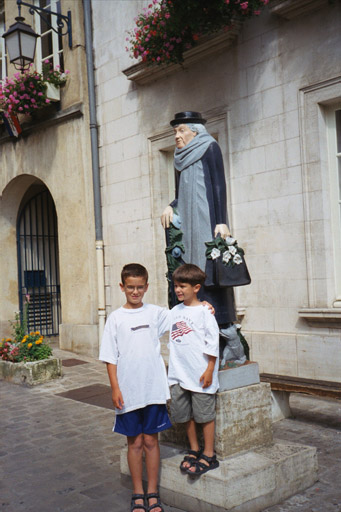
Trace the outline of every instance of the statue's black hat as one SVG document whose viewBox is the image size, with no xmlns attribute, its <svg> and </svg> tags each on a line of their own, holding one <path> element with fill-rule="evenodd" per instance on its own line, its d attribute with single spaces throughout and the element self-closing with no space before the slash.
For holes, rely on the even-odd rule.
<svg viewBox="0 0 341 512">
<path fill-rule="evenodd" d="M 181 124 L 195 123 L 196 124 L 205 124 L 206 120 L 202 118 L 202 117 L 201 113 L 197 112 L 190 111 L 186 111 L 184 112 L 180 112 L 175 114 L 174 119 L 169 123 L 173 126 Z"/>
</svg>

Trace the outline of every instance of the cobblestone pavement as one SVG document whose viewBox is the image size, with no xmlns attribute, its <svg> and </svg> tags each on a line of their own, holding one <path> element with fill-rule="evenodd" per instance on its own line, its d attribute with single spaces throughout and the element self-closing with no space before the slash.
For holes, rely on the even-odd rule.
<svg viewBox="0 0 341 512">
<path fill-rule="evenodd" d="M 0 512 L 128 512 L 131 492 L 121 484 L 119 465 L 120 450 L 126 444 L 123 436 L 112 434 L 113 413 L 109 409 L 62 397 L 57 394 L 95 384 L 108 385 L 105 365 L 91 359 L 55 349 L 55 355 L 64 359 L 76 358 L 88 363 L 63 369 L 63 378 L 46 384 L 28 388 L 4 382 L 0 383 L 1 400 L 0 405 Z M 274 425 L 275 437 L 318 447 L 319 469 L 319 483 L 281 504 L 268 508 L 266 512 L 341 512 L 341 402 L 326 400 L 299 395 L 293 395 L 290 401 L 296 418 L 283 420 Z M 165 507 L 165 512 L 182 512 L 178 509 Z"/>
</svg>

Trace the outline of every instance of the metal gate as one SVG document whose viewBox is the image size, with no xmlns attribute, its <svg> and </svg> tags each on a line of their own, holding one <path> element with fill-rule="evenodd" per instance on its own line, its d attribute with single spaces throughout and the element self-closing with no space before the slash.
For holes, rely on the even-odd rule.
<svg viewBox="0 0 341 512">
<path fill-rule="evenodd" d="M 25 204 L 18 217 L 17 230 L 18 270 L 19 302 L 21 315 L 23 315 L 25 303 L 28 303 L 27 310 L 27 322 L 28 332 L 37 331 L 46 336 L 59 335 L 59 325 L 61 321 L 59 268 L 58 251 L 58 236 L 56 211 L 53 200 L 48 190 L 44 190 L 33 197 Z"/>
</svg>

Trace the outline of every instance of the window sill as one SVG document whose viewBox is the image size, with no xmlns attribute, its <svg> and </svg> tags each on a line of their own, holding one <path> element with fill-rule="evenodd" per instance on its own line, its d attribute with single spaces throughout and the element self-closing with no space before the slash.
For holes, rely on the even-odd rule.
<svg viewBox="0 0 341 512">
<path fill-rule="evenodd" d="M 272 0 L 269 8 L 270 12 L 286 19 L 291 19 L 318 9 L 327 5 L 329 0 Z"/>
<path fill-rule="evenodd" d="M 231 29 L 227 32 L 206 36 L 201 41 L 198 45 L 184 53 L 184 61 L 182 64 L 156 65 L 148 66 L 145 62 L 140 62 L 122 71 L 129 80 L 141 85 L 146 84 L 161 79 L 174 73 L 182 69 L 186 69 L 195 63 L 208 56 L 220 53 L 230 47 L 238 35 L 242 22 L 236 21 Z"/>
<path fill-rule="evenodd" d="M 325 327 L 336 328 L 341 328 L 341 308 L 305 308 L 298 311 L 299 317 L 307 321 L 308 325 L 312 327 L 320 327 L 327 328 Z"/>
<path fill-rule="evenodd" d="M 47 114 L 47 117 L 42 120 L 36 119 L 37 120 L 26 121 L 21 124 L 22 132 L 18 138 L 8 135 L 7 132 L 0 134 L 0 145 L 9 141 L 14 142 L 20 141 L 21 138 L 24 138 L 33 133 L 39 130 L 45 129 L 58 124 L 63 123 L 71 119 L 83 116 L 83 103 L 80 102 L 70 106 L 66 109 L 55 112 L 51 112 Z"/>
</svg>

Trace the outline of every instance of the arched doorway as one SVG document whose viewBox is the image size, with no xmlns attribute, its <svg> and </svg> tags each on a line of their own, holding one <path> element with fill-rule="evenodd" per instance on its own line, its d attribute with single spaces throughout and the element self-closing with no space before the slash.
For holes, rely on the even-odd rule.
<svg viewBox="0 0 341 512">
<path fill-rule="evenodd" d="M 23 315 L 25 301 L 29 301 L 27 316 L 28 331 L 39 331 L 45 336 L 55 336 L 59 334 L 59 326 L 61 319 L 60 283 L 58 245 L 58 233 L 56 209 L 50 192 L 43 186 L 32 185 L 23 198 L 19 212 L 17 223 L 18 284 L 20 310 Z"/>
</svg>

